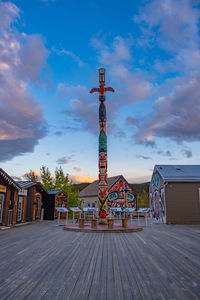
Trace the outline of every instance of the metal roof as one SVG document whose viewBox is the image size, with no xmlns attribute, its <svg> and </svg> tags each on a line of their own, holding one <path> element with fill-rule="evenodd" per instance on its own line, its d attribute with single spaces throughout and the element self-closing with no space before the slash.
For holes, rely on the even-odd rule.
<svg viewBox="0 0 200 300">
<path fill-rule="evenodd" d="M 32 181 L 17 181 L 17 182 L 21 189 L 29 187 L 37 183 L 38 182 Z"/>
<path fill-rule="evenodd" d="M 1 168 L 0 169 L 0 174 L 8 184 L 14 187 L 15 189 L 20 190 L 20 187 L 17 182 L 13 179 Z"/>
<path fill-rule="evenodd" d="M 45 188 L 41 182 L 37 181 L 38 182 L 34 181 L 17 181 L 17 183 L 20 187 L 21 189 L 25 189 L 30 187 L 34 185 L 37 187 L 39 187 L 44 191 L 45 191 L 46 194 L 47 192 Z"/>
<path fill-rule="evenodd" d="M 83 197 L 87 197 L 98 196 L 98 187 L 99 181 L 97 180 L 95 181 L 94 182 L 90 184 L 80 192 L 79 196 L 80 198 Z M 121 177 L 124 179 L 125 178 L 121 175 L 116 176 L 110 177 L 108 179 L 108 190 L 112 187 L 117 180 Z"/>
<path fill-rule="evenodd" d="M 166 182 L 174 182 L 172 181 L 183 182 L 181 181 L 187 182 L 200 181 L 200 165 L 155 165 L 154 170 L 155 173 L 156 169 L 161 175 Z"/>
<path fill-rule="evenodd" d="M 67 194 L 62 190 L 47 190 L 47 193 L 50 195 L 55 195 L 59 193 L 64 193 L 67 197 Z"/>
</svg>

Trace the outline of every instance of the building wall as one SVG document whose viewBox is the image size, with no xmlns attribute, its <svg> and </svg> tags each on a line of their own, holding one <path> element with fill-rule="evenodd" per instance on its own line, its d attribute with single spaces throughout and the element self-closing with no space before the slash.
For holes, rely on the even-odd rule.
<svg viewBox="0 0 200 300">
<path fill-rule="evenodd" d="M 78 199 L 81 200 L 81 205 L 82 209 L 84 207 L 91 206 L 89 207 L 94 207 L 98 208 L 98 196 L 94 196 L 90 197 L 83 197 Z"/>
<path fill-rule="evenodd" d="M 6 226 L 15 225 L 16 223 L 16 210 L 17 204 L 18 192 L 17 190 L 12 188 L 11 186 L 6 183 L 1 179 L 0 180 L 0 193 L 4 195 L 4 203 L 2 209 L 2 221 L 0 225 Z"/>
<path fill-rule="evenodd" d="M 168 183 L 165 188 L 166 210 L 166 215 L 167 217 L 166 222 L 169 223 L 192 224 L 200 224 L 200 198 L 199 192 L 200 186 L 200 182 L 198 183 Z"/>
<path fill-rule="evenodd" d="M 54 220 L 55 216 L 55 212 L 54 214 L 55 208 L 55 195 L 45 195 L 43 199 L 44 215 L 44 220 Z"/>
<path fill-rule="evenodd" d="M 108 207 L 120 207 L 123 209 L 125 208 L 126 204 L 125 197 L 127 197 L 127 207 L 136 209 L 136 195 L 123 178 L 119 178 L 115 184 L 109 189 L 108 194 Z M 127 187 L 127 191 L 126 196 L 124 191 L 125 187 Z"/>
<path fill-rule="evenodd" d="M 27 197 L 26 212 L 26 221 L 32 221 L 32 208 L 33 198 L 32 200 L 33 196 L 33 187 L 31 187 L 27 189 L 28 193 L 27 192 Z"/>
<path fill-rule="evenodd" d="M 1 197 L 0 206 L 0 225 L 4 225 L 5 226 L 7 222 L 7 217 L 8 203 L 10 196 L 10 192 L 9 188 L 5 185 L 4 184 L 0 184 L 0 193 Z"/>
</svg>

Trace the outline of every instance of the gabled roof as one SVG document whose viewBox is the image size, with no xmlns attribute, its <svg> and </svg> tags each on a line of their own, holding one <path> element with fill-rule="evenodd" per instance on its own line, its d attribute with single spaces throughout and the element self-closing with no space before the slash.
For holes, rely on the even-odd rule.
<svg viewBox="0 0 200 300">
<path fill-rule="evenodd" d="M 67 197 L 67 194 L 62 190 L 47 190 L 47 193 L 50 195 L 55 195 L 59 193 L 62 193 L 66 195 Z"/>
<path fill-rule="evenodd" d="M 13 187 L 18 190 L 20 190 L 20 187 L 16 181 L 13 180 L 15 179 L 12 179 L 1 167 L 0 169 L 0 174 L 7 183 Z"/>
<path fill-rule="evenodd" d="M 177 182 L 183 182 L 181 181 L 187 182 L 200 181 L 200 165 L 155 165 L 154 171 L 158 171 L 166 182 L 172 182 L 176 181 Z"/>
<path fill-rule="evenodd" d="M 80 192 L 79 196 L 80 198 L 83 197 L 94 196 L 98 196 L 98 187 L 99 181 L 97 180 L 95 181 L 94 182 L 90 184 Z M 108 190 L 114 185 L 117 180 L 121 177 L 125 180 L 123 176 L 122 175 L 118 175 L 118 176 L 109 177 L 108 180 Z"/>
<path fill-rule="evenodd" d="M 21 189 L 27 188 L 32 186 L 33 185 L 37 183 L 38 182 L 32 181 L 17 181 L 17 182 Z"/>
<path fill-rule="evenodd" d="M 32 186 L 37 185 L 35 186 L 40 186 L 44 192 L 45 191 L 47 193 L 46 189 L 44 187 L 41 182 L 31 181 L 17 181 L 17 183 L 20 187 L 22 189 L 30 188 Z"/>
</svg>

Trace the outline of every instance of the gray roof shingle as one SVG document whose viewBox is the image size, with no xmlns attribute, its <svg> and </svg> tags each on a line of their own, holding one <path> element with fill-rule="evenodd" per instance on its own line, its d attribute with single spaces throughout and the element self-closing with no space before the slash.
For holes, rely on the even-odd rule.
<svg viewBox="0 0 200 300">
<path fill-rule="evenodd" d="M 37 183 L 38 182 L 30 181 L 17 181 L 17 182 L 21 189 L 26 188 L 33 185 Z"/>
<path fill-rule="evenodd" d="M 50 195 L 55 195 L 62 192 L 63 193 L 66 195 L 68 195 L 62 190 L 47 190 L 47 193 Z"/>
<path fill-rule="evenodd" d="M 176 181 L 180 182 L 184 181 L 186 182 L 191 181 L 189 182 L 196 181 L 200 181 L 200 165 L 155 165 L 155 166 L 154 170 L 158 170 L 158 171 L 166 182 L 171 182 Z"/>
<path fill-rule="evenodd" d="M 98 185 L 99 181 L 97 180 L 95 181 L 94 182 L 90 184 L 80 192 L 79 196 L 80 198 L 83 197 L 94 196 L 98 196 Z M 125 178 L 121 175 L 119 175 L 117 176 L 109 177 L 108 180 L 108 189 L 110 189 L 115 182 L 121 177 Z"/>
<path fill-rule="evenodd" d="M 43 190 L 46 194 L 47 192 L 45 188 L 41 182 L 37 181 L 38 182 L 34 181 L 17 181 L 17 183 L 20 187 L 21 189 L 25 189 L 35 185 L 36 186 Z"/>
</svg>

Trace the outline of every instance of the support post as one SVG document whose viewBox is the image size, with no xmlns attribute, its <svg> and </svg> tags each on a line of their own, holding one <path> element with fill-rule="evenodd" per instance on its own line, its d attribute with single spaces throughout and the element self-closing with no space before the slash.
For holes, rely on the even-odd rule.
<svg viewBox="0 0 200 300">
<path fill-rule="evenodd" d="M 60 210 L 58 213 L 58 226 L 60 226 Z"/>
<path fill-rule="evenodd" d="M 66 212 L 66 226 L 68 223 L 68 212 Z"/>
</svg>

